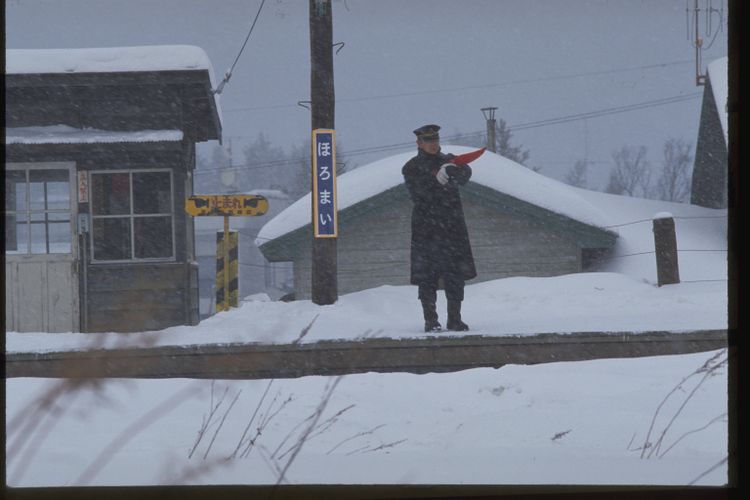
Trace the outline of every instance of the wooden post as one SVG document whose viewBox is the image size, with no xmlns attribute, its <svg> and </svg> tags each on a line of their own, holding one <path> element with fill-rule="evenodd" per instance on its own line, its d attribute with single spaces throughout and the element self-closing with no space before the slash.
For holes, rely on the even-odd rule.
<svg viewBox="0 0 750 500">
<path fill-rule="evenodd" d="M 311 130 L 322 129 L 334 129 L 335 96 L 334 91 L 332 26 L 332 8 L 330 0 L 309 0 L 310 45 L 311 53 L 311 110 L 312 122 Z M 337 283 L 337 238 L 316 238 L 312 235 L 311 292 L 313 303 L 320 305 L 334 304 L 338 299 Z M 311 215 L 316 211 L 311 207 Z M 316 203 L 313 198 L 310 203 Z"/>
<path fill-rule="evenodd" d="M 655 247 L 657 271 L 658 286 L 680 283 L 676 236 L 674 219 L 672 215 L 668 213 L 659 213 L 654 216 L 653 221 L 653 228 Z"/>
</svg>

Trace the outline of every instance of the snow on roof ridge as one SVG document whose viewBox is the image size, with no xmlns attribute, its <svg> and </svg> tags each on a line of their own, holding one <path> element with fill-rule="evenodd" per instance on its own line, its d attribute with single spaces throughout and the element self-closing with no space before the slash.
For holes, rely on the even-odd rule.
<svg viewBox="0 0 750 500">
<path fill-rule="evenodd" d="M 472 163 L 473 175 L 471 181 L 595 227 L 604 228 L 610 224 L 608 217 L 601 210 L 579 195 L 571 186 L 537 173 L 511 160 L 488 151 Z M 342 174 L 337 180 L 337 206 L 340 211 L 404 183 L 400 168 L 416 153 L 412 151 L 391 156 Z M 259 246 L 311 223 L 311 193 L 307 194 L 281 212 L 262 227 L 254 242 Z M 470 147 L 443 145 L 443 152 L 463 153 L 475 150 Z"/>
<path fill-rule="evenodd" d="M 164 142 L 181 141 L 184 133 L 180 130 L 150 130 L 128 131 L 115 131 L 86 128 L 81 129 L 65 125 L 52 125 L 50 126 L 42 126 L 11 128 L 6 128 L 5 144 L 82 144 L 136 142 Z"/>
<path fill-rule="evenodd" d="M 202 48 L 191 45 L 153 45 L 143 46 L 84 48 L 18 49 L 6 49 L 6 74 L 53 73 L 111 72 L 128 72 L 135 71 L 212 69 L 210 61 L 206 53 Z"/>
</svg>

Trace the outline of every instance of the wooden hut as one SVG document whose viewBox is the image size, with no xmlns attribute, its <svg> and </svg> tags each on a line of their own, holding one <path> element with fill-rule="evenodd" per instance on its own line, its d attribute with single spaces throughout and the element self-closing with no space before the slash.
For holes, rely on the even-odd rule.
<svg viewBox="0 0 750 500">
<path fill-rule="evenodd" d="M 204 51 L 190 45 L 94 49 L 6 50 L 6 155 L 5 164 L 6 198 L 5 217 L 6 329 L 16 331 L 142 331 L 198 322 L 198 271 L 195 259 L 193 220 L 184 213 L 184 198 L 192 193 L 196 142 L 221 139 L 221 122 L 210 63 Z"/>
</svg>

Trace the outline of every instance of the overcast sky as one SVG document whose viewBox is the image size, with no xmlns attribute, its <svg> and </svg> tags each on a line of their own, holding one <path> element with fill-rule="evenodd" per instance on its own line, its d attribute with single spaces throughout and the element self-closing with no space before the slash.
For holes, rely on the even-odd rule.
<svg viewBox="0 0 750 500">
<path fill-rule="evenodd" d="M 498 106 L 497 116 L 515 128 L 514 141 L 530 151 L 529 165 L 554 178 L 562 178 L 577 159 L 590 159 L 590 187 L 601 190 L 612 164 L 611 152 L 624 145 L 647 146 L 649 160 L 658 167 L 664 142 L 672 136 L 696 144 L 702 88 L 695 85 L 695 52 L 688 38 L 685 0 L 334 0 L 334 41 L 346 44 L 334 58 L 337 138 L 357 165 L 414 148 L 412 129 L 428 122 L 442 125 L 444 137 L 486 130 L 480 107 Z M 7 0 L 6 5 L 6 47 L 15 48 L 107 47 L 162 44 L 192 44 L 207 51 L 219 80 L 235 60 L 262 0 Z M 309 135 L 310 113 L 296 102 L 310 99 L 308 0 L 266 0 L 257 24 L 221 97 L 225 137 L 236 151 L 263 131 L 276 146 L 301 145 Z M 712 0 L 713 8 L 723 7 L 723 23 L 715 13 L 709 25 L 701 18 L 701 36 L 724 30 L 706 41 L 702 67 L 727 53 L 726 0 Z M 564 123 L 542 126 L 537 123 L 564 117 Z M 575 119 L 575 115 L 601 111 L 595 118 Z M 391 145 L 404 145 L 370 154 L 362 152 Z M 642 104 L 643 108 L 624 112 L 613 111 Z M 698 0 L 703 9 L 710 0 Z M 243 162 L 236 153 L 234 163 Z"/>
</svg>

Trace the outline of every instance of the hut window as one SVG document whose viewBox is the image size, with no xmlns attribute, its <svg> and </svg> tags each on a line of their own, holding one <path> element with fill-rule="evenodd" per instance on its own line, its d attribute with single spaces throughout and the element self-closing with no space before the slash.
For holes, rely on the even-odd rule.
<svg viewBox="0 0 750 500">
<path fill-rule="evenodd" d="M 174 232 L 172 178 L 171 171 L 167 170 L 91 172 L 93 259 L 97 261 L 172 259 L 174 255 Z"/>
<path fill-rule="evenodd" d="M 6 171 L 5 180 L 5 251 L 9 254 L 66 254 L 71 252 L 72 245 L 70 175 L 69 169 L 19 169 Z"/>
</svg>

